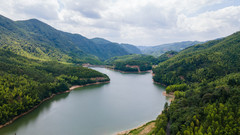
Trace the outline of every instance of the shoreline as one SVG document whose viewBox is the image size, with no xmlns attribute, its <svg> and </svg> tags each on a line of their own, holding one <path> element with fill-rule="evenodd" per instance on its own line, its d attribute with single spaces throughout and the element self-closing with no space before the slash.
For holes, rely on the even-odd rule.
<svg viewBox="0 0 240 135">
<path fill-rule="evenodd" d="M 130 129 L 129 129 L 115 133 L 114 135 L 126 135 L 130 133 L 131 131 L 141 128 L 145 126 L 149 123 L 156 121 L 154 120 L 147 122 L 134 128 Z M 175 97 L 173 93 L 171 93 L 167 94 L 166 91 L 163 91 L 162 93 L 165 97 L 169 97 L 170 98 L 169 101 L 172 102 L 173 101 Z M 157 83 L 155 84 L 159 84 L 161 83 Z M 163 113 L 161 111 L 161 113 L 159 115 Z"/>
<path fill-rule="evenodd" d="M 170 98 L 169 101 L 172 102 L 175 98 L 174 93 L 166 93 L 166 91 L 163 91 L 162 93 L 165 97 L 169 97 Z"/>
<path fill-rule="evenodd" d="M 153 70 L 142 71 L 138 72 L 140 71 L 132 72 L 130 72 L 118 70 L 110 67 L 111 66 L 103 65 L 86 65 L 83 67 L 97 67 L 109 69 L 115 71 L 117 71 L 123 73 L 140 73 L 138 74 L 145 73 L 151 73 L 152 71 Z"/>
<path fill-rule="evenodd" d="M 132 129 L 129 129 L 115 133 L 114 135 L 126 135 L 130 133 L 131 131 L 141 128 L 145 126 L 149 123 L 154 122 L 154 120 L 147 122 Z M 167 94 L 166 91 L 163 91 L 162 93 L 165 97 L 169 97 L 170 98 L 169 100 L 171 103 L 174 99 L 175 98 L 174 93 L 171 93 Z M 166 85 L 156 82 L 153 80 L 154 83 L 157 84 L 164 86 L 166 86 Z M 152 74 L 153 76 L 155 75 L 153 74 Z M 161 114 L 160 112 L 159 116 Z"/>
<path fill-rule="evenodd" d="M 122 131 L 115 133 L 113 134 L 116 135 L 123 135 L 131 133 L 130 132 L 139 128 L 141 128 L 145 126 L 150 123 L 155 122 L 155 120 L 151 120 L 153 121 L 145 122 L 145 123 L 138 126 L 132 129 L 130 129 Z"/>
<path fill-rule="evenodd" d="M 167 85 L 157 82 L 155 82 L 154 80 L 152 81 L 156 84 L 163 85 L 161 86 L 167 87 Z"/>
<path fill-rule="evenodd" d="M 125 74 L 130 73 L 140 74 L 143 73 L 151 73 L 153 71 L 151 70 L 144 71 L 138 72 L 129 72 L 118 70 L 113 68 L 105 67 L 105 68 L 115 71 L 122 73 L 127 73 Z"/>
<path fill-rule="evenodd" d="M 103 82 L 99 82 L 91 83 L 83 85 L 74 85 L 69 88 L 70 89 L 62 92 L 60 92 L 56 93 L 51 95 L 51 96 L 46 98 L 41 101 L 40 102 L 40 103 L 34 106 L 34 107 L 27 111 L 15 117 L 11 120 L 2 125 L 0 125 L 0 129 L 9 125 L 16 121 L 16 120 L 29 113 L 33 111 L 39 107 L 40 105 L 46 101 L 51 99 L 57 95 L 63 94 L 64 93 L 68 93 L 77 88 L 88 86 L 93 85 L 99 84 L 110 83 L 110 81 L 105 81 Z"/>
</svg>

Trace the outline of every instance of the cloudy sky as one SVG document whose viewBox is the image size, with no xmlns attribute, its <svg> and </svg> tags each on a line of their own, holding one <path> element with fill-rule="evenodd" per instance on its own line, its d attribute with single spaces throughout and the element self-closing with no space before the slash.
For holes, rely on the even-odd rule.
<svg viewBox="0 0 240 135">
<path fill-rule="evenodd" d="M 192 40 L 197 40 L 201 41 L 213 39 L 226 36 L 240 30 L 240 0 L 0 0 L 0 14 L 14 20 L 24 20 L 34 18 L 38 19 L 60 30 L 73 33 L 78 33 L 89 38 L 101 37 L 114 42 L 124 43 L 128 43 L 136 45 L 157 45 L 165 43 Z"/>
</svg>

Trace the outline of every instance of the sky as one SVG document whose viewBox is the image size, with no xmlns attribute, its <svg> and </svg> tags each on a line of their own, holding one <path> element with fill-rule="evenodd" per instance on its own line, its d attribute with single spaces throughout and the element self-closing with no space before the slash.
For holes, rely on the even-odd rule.
<svg viewBox="0 0 240 135">
<path fill-rule="evenodd" d="M 145 46 L 184 41 L 204 41 L 227 36 L 237 31 L 240 31 L 240 0 L 0 0 L 0 14 L 13 20 L 25 20 L 34 18 L 42 21 L 50 25 L 59 30 L 72 33 L 77 33 L 89 38 L 99 37 L 104 38 L 113 42 L 134 44 L 135 45 L 143 45 Z"/>
</svg>

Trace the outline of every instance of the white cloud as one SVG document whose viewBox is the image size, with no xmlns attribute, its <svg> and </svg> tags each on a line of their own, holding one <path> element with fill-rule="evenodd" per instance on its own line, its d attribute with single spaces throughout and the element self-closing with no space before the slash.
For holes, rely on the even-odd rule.
<svg viewBox="0 0 240 135">
<path fill-rule="evenodd" d="M 0 0 L 0 14 L 15 20 L 22 19 L 37 18 L 57 28 L 68 32 L 79 33 L 90 38 L 97 37 L 102 37 L 117 42 L 129 43 L 139 45 L 150 45 L 187 40 L 207 40 L 229 35 L 234 32 L 240 30 L 239 22 L 240 24 L 240 0 L 197 0 L 132 0 L 43 0 L 39 1 L 27 0 L 20 0 L 16 1 L 12 0 Z"/>
<path fill-rule="evenodd" d="M 220 36 L 224 36 L 230 34 L 235 31 L 240 30 L 240 25 L 239 27 L 240 21 L 240 6 L 231 6 L 216 11 L 212 11 L 203 13 L 193 17 L 188 17 L 184 15 L 179 15 L 178 22 L 178 28 L 182 30 L 184 32 L 189 32 L 198 34 L 198 33 L 205 37 L 212 36 L 209 38 L 215 38 Z"/>
<path fill-rule="evenodd" d="M 80 13 L 85 17 L 90 18 L 97 19 L 101 18 L 100 11 L 103 10 L 104 10 L 105 6 L 102 2 L 101 0 L 77 0 L 79 1 L 73 0 L 64 0 L 60 2 L 64 5 L 63 6 L 66 10 L 79 12 Z"/>
<path fill-rule="evenodd" d="M 58 19 L 58 15 L 59 5 L 57 1 L 58 0 L 43 0 L 39 1 L 31 0 L 20 0 L 14 1 L 16 0 L 7 0 L 9 1 L 0 0 L 1 5 L 0 6 L 1 10 L 0 11 L 1 14 L 8 15 L 5 17 L 9 17 L 14 20 L 19 19 L 23 20 L 21 19 L 37 18 L 41 19 L 50 20 Z"/>
</svg>

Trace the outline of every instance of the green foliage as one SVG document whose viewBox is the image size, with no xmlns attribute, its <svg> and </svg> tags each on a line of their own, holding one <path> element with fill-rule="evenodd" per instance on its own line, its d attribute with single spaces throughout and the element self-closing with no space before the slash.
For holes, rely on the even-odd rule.
<svg viewBox="0 0 240 135">
<path fill-rule="evenodd" d="M 72 34 L 60 31 L 38 20 L 34 19 L 29 20 L 25 21 L 13 21 L 0 15 L 0 49 L 6 49 L 13 52 L 26 57 L 34 59 L 42 60 L 59 61 L 63 62 L 81 64 L 85 63 L 96 64 L 102 64 L 101 60 L 105 60 L 110 58 L 110 57 L 126 55 L 130 54 L 134 51 L 139 50 L 139 49 L 131 45 L 118 45 L 120 44 L 110 42 L 106 44 L 99 44 L 78 34 Z"/>
<path fill-rule="evenodd" d="M 165 61 L 174 56 L 178 54 L 178 52 L 174 51 L 169 51 L 161 55 L 156 59 L 158 59 L 158 63 L 160 63 Z"/>
<path fill-rule="evenodd" d="M 167 127 L 168 121 L 168 119 L 165 113 L 163 113 L 163 114 L 158 116 L 156 120 L 156 124 L 154 125 L 156 125 L 156 129 L 155 130 L 158 135 L 159 131 L 160 133 L 164 131 L 161 130 L 164 130 L 165 131 Z"/>
<path fill-rule="evenodd" d="M 177 55 L 166 61 L 159 64 L 157 68 L 153 69 L 153 71 L 156 75 L 153 79 L 158 82 L 168 85 L 185 83 L 183 82 L 199 83 L 207 81 L 212 81 L 231 73 L 235 73 L 240 71 L 240 62 L 239 64 L 240 57 L 240 53 L 239 55 L 240 49 L 239 45 L 240 39 L 240 32 L 238 32 L 224 39 L 211 41 L 201 45 L 197 45 L 189 48 L 182 51 Z"/>
<path fill-rule="evenodd" d="M 104 46 L 102 45 L 112 45 L 118 47 L 119 50 L 108 52 L 107 53 L 106 51 L 107 55 L 112 55 L 111 57 L 115 56 L 117 55 L 112 53 L 117 53 L 121 52 L 119 51 L 123 49 L 126 50 L 122 52 L 127 52 L 129 54 L 141 54 L 140 48 L 139 50 L 136 46 L 128 44 L 122 44 L 114 43 L 102 38 L 94 38 L 90 40 L 92 41 L 96 44 Z M 118 55 L 116 56 L 120 56 L 122 55 Z M 107 49 L 106 47 L 105 49 Z"/>
<path fill-rule="evenodd" d="M 141 70 L 139 71 L 144 71 L 151 70 L 152 68 L 151 64 L 148 62 L 141 61 L 135 60 L 130 60 L 128 61 L 120 62 L 116 62 L 115 65 L 114 69 L 120 70 L 123 71 L 134 72 L 138 72 L 138 68 Z"/>
<path fill-rule="evenodd" d="M 42 61 L 31 59 L 21 56 L 15 54 L 9 51 L 3 50 L 0 49 L 0 124 L 3 124 L 10 120 L 14 117 L 22 113 L 27 111 L 32 108 L 36 105 L 40 103 L 43 99 L 48 97 L 55 93 L 62 92 L 68 90 L 70 85 L 82 85 L 99 81 L 106 81 L 110 79 L 105 75 L 96 71 L 87 68 L 76 66 L 69 64 L 64 64 L 54 61 Z"/>
<path fill-rule="evenodd" d="M 176 99 L 177 98 L 185 97 L 185 92 L 179 91 L 174 91 L 174 95 Z"/>
<path fill-rule="evenodd" d="M 151 121 L 147 123 L 142 126 L 132 130 L 128 133 L 124 135 L 137 135 L 141 134 L 148 135 L 152 135 L 153 133 L 154 132 L 149 129 L 155 129 L 153 128 L 155 127 L 151 126 L 155 124 L 155 121 Z M 148 131 L 149 130 L 151 131 L 147 133 L 146 131 Z"/>
<path fill-rule="evenodd" d="M 140 71 L 145 71 L 150 70 L 152 69 L 152 65 L 154 65 L 158 63 L 158 60 L 152 56 L 148 55 L 132 54 L 134 55 L 129 55 L 114 57 L 110 59 L 105 61 L 106 64 L 110 65 L 114 65 L 114 69 L 121 70 L 121 71 L 134 72 L 138 72 L 138 68 L 136 67 L 139 67 Z M 136 66 L 134 67 L 129 67 L 131 66 Z"/>
<path fill-rule="evenodd" d="M 170 130 L 171 134 L 185 135 L 200 134 L 198 135 L 213 134 L 211 135 L 219 134 L 223 135 L 227 134 L 234 135 L 240 133 L 240 117 L 239 113 L 240 109 L 240 67 L 239 63 L 240 59 L 240 32 L 239 32 L 225 38 L 208 42 L 204 44 L 191 47 L 180 52 L 175 56 L 166 61 L 159 64 L 157 68 L 153 69 L 155 75 L 153 79 L 158 82 L 169 85 L 166 90 L 169 92 L 174 92 L 175 98 L 169 107 L 163 111 L 162 115 L 167 116 L 167 120 L 170 125 L 165 131 Z M 165 129 L 163 125 L 156 125 L 159 132 L 161 128 Z M 186 86 L 177 88 L 183 84 Z M 162 121 L 157 119 L 156 123 Z"/>
<path fill-rule="evenodd" d="M 178 91 L 183 91 L 187 90 L 188 87 L 187 84 L 180 84 L 176 85 L 171 85 L 166 88 L 166 92 L 168 93 Z"/>
<path fill-rule="evenodd" d="M 227 134 L 234 135 L 239 134 L 240 129 L 239 125 L 240 121 L 239 116 L 240 118 L 239 111 L 240 110 L 232 110 L 235 109 L 232 105 L 228 104 L 225 104 L 225 105 L 221 103 L 218 104 L 216 103 L 212 104 L 209 104 L 205 107 L 203 112 L 204 120 L 199 120 L 195 114 L 192 119 L 190 125 L 187 126 L 183 128 L 184 133 L 180 131 L 177 133 L 186 135 L 184 134 L 187 132 L 191 134 L 213 134 L 213 135 L 217 134 L 221 134 L 222 135 Z"/>
<path fill-rule="evenodd" d="M 137 61 L 148 62 L 152 64 L 153 65 L 155 65 L 159 63 L 157 58 L 154 57 L 149 55 L 137 54 L 133 54 L 131 55 L 119 56 L 113 57 L 105 61 L 106 64 L 108 65 L 112 65 L 116 63 L 117 62 L 132 61 L 132 60 Z"/>
<path fill-rule="evenodd" d="M 142 54 L 142 51 L 141 53 L 140 48 L 139 50 L 136 46 L 128 44 L 119 44 L 121 47 L 125 49 L 128 53 L 133 54 Z"/>
</svg>

